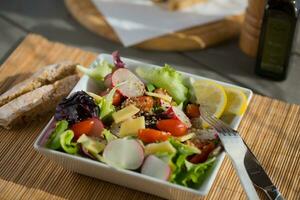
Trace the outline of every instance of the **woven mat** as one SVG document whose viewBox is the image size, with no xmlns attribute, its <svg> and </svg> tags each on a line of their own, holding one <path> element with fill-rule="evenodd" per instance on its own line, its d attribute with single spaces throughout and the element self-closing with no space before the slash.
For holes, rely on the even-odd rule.
<svg viewBox="0 0 300 200">
<path fill-rule="evenodd" d="M 36 138 L 51 116 L 47 116 L 39 121 L 34 122 L 17 129 L 9 131 L 0 128 L 0 199 L 133 199 L 160 199 L 154 196 L 116 185 L 67 171 L 55 163 L 50 161 L 42 156 L 33 149 L 33 144 Z M 248 144 L 256 155 L 274 182 L 280 189 L 286 199 L 300 199 L 300 106 L 289 104 L 261 96 L 255 95 L 241 123 L 239 130 Z M 51 42 L 40 36 L 31 34 L 30 33 L 0 68 L 0 93 L 22 80 L 39 67 L 66 59 L 73 60 L 84 65 L 90 64 L 96 56 L 94 53 L 84 51 L 77 48 L 69 47 L 59 43 Z M 246 199 L 246 196 L 227 157 L 219 172 L 211 190 L 206 199 Z M 259 196 L 263 197 L 261 191 Z"/>
</svg>

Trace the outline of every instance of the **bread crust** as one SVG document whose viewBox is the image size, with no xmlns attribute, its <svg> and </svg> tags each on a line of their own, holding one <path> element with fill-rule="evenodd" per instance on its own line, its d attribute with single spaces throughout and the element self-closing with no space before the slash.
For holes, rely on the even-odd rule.
<svg viewBox="0 0 300 200">
<path fill-rule="evenodd" d="M 66 61 L 60 63 L 49 65 L 40 69 L 36 72 L 28 79 L 19 83 L 4 93 L 0 96 L 0 107 L 11 101 L 16 98 L 28 92 L 30 92 L 36 89 L 45 85 L 51 84 L 58 80 L 62 79 L 64 77 L 74 74 L 76 71 L 76 63 L 70 61 Z"/>
<path fill-rule="evenodd" d="M 43 115 L 50 112 L 55 110 L 54 109 L 58 103 L 64 97 L 68 95 L 80 78 L 76 75 L 70 75 L 60 80 L 56 81 L 52 84 L 45 85 L 36 89 L 21 95 L 1 107 L 0 108 L 0 125 L 7 129 L 9 129 L 15 125 L 27 123 L 33 119 Z"/>
</svg>

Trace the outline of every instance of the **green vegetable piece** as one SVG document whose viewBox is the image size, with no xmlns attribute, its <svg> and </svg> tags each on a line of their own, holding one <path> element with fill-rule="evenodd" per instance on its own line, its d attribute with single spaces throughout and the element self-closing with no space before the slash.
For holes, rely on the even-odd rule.
<svg viewBox="0 0 300 200">
<path fill-rule="evenodd" d="M 183 79 L 180 73 L 179 73 L 174 69 L 168 65 L 166 65 L 162 68 L 157 69 L 149 68 L 138 68 L 136 69 L 136 73 L 142 78 L 146 80 L 151 83 L 157 87 L 166 89 L 167 91 L 173 98 L 176 102 L 178 104 L 187 100 L 188 96 L 188 89 L 189 88 L 185 87 Z"/>
<path fill-rule="evenodd" d="M 113 97 L 115 93 L 116 92 L 118 87 L 123 84 L 126 84 L 126 82 L 121 82 L 123 83 L 118 84 L 113 88 L 110 91 L 105 97 L 101 97 L 97 98 L 96 102 L 100 108 L 100 119 L 103 119 L 105 122 L 105 119 L 110 118 L 112 113 L 115 112 L 115 107 L 113 105 Z"/>
<path fill-rule="evenodd" d="M 185 176 L 186 172 L 186 169 L 185 162 L 188 156 L 189 156 L 196 153 L 200 153 L 200 150 L 194 147 L 187 145 L 184 144 L 172 138 L 168 140 L 170 141 L 170 143 L 174 146 L 177 151 L 176 155 L 172 157 L 173 166 L 175 166 L 172 174 L 170 180 L 171 182 L 183 185 L 182 181 Z"/>
<path fill-rule="evenodd" d="M 87 75 L 94 80 L 100 83 L 103 83 L 104 79 L 107 75 L 111 73 L 114 66 L 108 63 L 107 61 L 103 60 L 101 62 L 97 62 L 92 66 L 90 68 L 86 68 L 80 65 L 77 65 L 77 69 Z"/>
<path fill-rule="evenodd" d="M 113 103 L 113 99 L 114 93 L 115 93 L 117 88 L 115 86 L 105 97 L 100 100 L 98 104 L 100 108 L 101 112 L 100 113 L 100 119 L 103 119 L 108 117 L 111 116 L 112 113 L 115 112 L 115 108 L 112 103 Z"/>
<path fill-rule="evenodd" d="M 49 139 L 46 145 L 49 148 L 57 150 L 57 149 L 61 148 L 60 141 L 60 137 L 63 132 L 68 129 L 68 122 L 65 120 L 61 120 L 63 121 L 58 121 L 56 124 L 56 126 Z"/>
<path fill-rule="evenodd" d="M 149 83 L 146 85 L 147 91 L 152 92 L 156 89 L 154 85 L 150 83 Z"/>
<path fill-rule="evenodd" d="M 77 143 L 72 142 L 72 140 L 74 136 L 74 134 L 72 130 L 68 130 L 64 132 L 60 135 L 60 144 L 62 148 L 66 153 L 71 154 L 77 154 L 79 150 L 78 145 L 77 147 Z"/>
<path fill-rule="evenodd" d="M 100 108 L 100 118 L 101 120 L 108 117 L 115 111 L 115 107 L 112 105 L 113 101 L 113 97 L 115 92 L 116 92 L 116 88 L 114 88 L 104 97 L 102 97 L 93 93 L 89 92 L 88 94 L 93 97 L 95 102 Z"/>
<path fill-rule="evenodd" d="M 80 143 L 87 151 L 93 155 L 97 155 L 103 151 L 105 147 L 105 144 L 93 138 L 89 137 L 84 134 L 78 138 L 77 143 Z"/>
<path fill-rule="evenodd" d="M 211 158 L 206 161 L 207 162 L 196 164 L 190 163 L 190 162 L 186 160 L 185 163 L 185 165 L 187 169 L 187 171 L 182 181 L 182 185 L 189 187 L 198 187 L 205 179 L 208 173 L 209 169 L 211 169 L 211 168 L 215 162 L 216 158 L 214 157 Z"/>
<path fill-rule="evenodd" d="M 109 130 L 105 129 L 102 131 L 102 135 L 103 134 L 105 138 L 108 143 L 116 139 L 118 139 L 118 137 L 117 137 L 110 132 Z"/>
<path fill-rule="evenodd" d="M 190 155 L 198 153 L 200 153 L 200 150 L 198 148 L 184 144 L 177 140 L 173 138 L 170 138 L 169 140 L 171 144 L 175 147 L 180 154 L 185 154 Z"/>
<path fill-rule="evenodd" d="M 174 172 L 175 171 L 177 167 L 172 160 L 173 160 L 173 159 L 176 154 L 176 153 L 160 152 L 153 154 L 165 162 L 168 163 L 169 167 L 170 166 L 172 172 Z"/>
<path fill-rule="evenodd" d="M 104 157 L 99 154 L 97 154 L 95 155 L 94 153 L 93 155 L 96 159 L 97 160 L 101 162 L 106 163 L 105 159 L 103 158 Z"/>
<path fill-rule="evenodd" d="M 187 162 L 187 157 L 192 154 L 199 153 L 199 151 L 197 148 L 183 144 L 180 142 L 172 138 L 171 140 L 170 138 L 170 142 L 177 150 L 177 154 L 174 156 L 172 158 L 173 167 L 174 169 L 170 179 L 171 182 L 185 186 L 190 187 L 196 188 L 197 187 L 204 181 L 209 171 L 213 165 L 216 159 L 217 158 L 213 157 L 209 158 L 206 162 L 197 164 L 194 164 L 188 161 Z"/>
</svg>

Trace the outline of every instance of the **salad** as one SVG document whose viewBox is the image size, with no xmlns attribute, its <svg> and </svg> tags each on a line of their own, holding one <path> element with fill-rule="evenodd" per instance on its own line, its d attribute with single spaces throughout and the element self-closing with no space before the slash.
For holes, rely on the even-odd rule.
<svg viewBox="0 0 300 200">
<path fill-rule="evenodd" d="M 77 66 L 79 70 L 86 74 L 102 88 L 102 92 L 96 94 L 88 91 L 77 91 L 61 101 L 56 108 L 54 117 L 56 124 L 46 143 L 46 147 L 52 149 L 79 156 L 105 163 L 113 167 L 130 170 L 173 183 L 193 188 L 199 187 L 208 173 L 222 149 L 220 142 L 215 131 L 200 120 L 200 113 L 199 96 L 195 90 L 199 85 L 193 85 L 191 80 L 185 80 L 180 73 L 168 65 L 158 69 L 146 68 L 138 68 L 134 71 L 129 70 L 121 59 L 117 51 L 112 54 L 114 60 L 113 65 L 104 60 L 89 68 Z M 215 113 L 220 113 L 220 109 L 226 110 L 227 105 L 215 106 Z M 219 101 L 228 101 L 225 95 L 225 100 L 219 97 Z M 228 110 L 235 110 L 230 105 Z"/>
</svg>

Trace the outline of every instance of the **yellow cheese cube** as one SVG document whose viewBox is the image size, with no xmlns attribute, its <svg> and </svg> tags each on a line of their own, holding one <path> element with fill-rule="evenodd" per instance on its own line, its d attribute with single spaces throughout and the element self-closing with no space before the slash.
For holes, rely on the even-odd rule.
<svg viewBox="0 0 300 200">
<path fill-rule="evenodd" d="M 145 120 L 144 116 L 133 119 L 130 119 L 122 123 L 120 129 L 119 135 L 122 137 L 131 136 L 137 136 L 138 134 L 138 130 L 141 129 L 145 129 Z"/>
<path fill-rule="evenodd" d="M 177 139 L 181 142 L 185 142 L 185 141 L 189 140 L 195 136 L 195 133 L 191 133 L 178 137 L 175 138 Z"/>
<path fill-rule="evenodd" d="M 145 147 L 145 154 L 147 155 L 159 153 L 169 153 L 171 154 L 176 153 L 176 149 L 173 147 L 169 141 L 164 141 L 166 142 L 157 143 L 153 143 L 149 144 L 146 146 Z"/>
<path fill-rule="evenodd" d="M 140 111 L 138 108 L 133 105 L 130 105 L 112 114 L 112 116 L 115 122 L 118 123 L 119 123 L 126 120 L 130 118 L 134 115 Z"/>
<path fill-rule="evenodd" d="M 172 97 L 171 97 L 168 95 L 161 94 L 149 92 L 145 92 L 146 95 L 154 97 L 159 98 L 166 101 L 170 103 L 172 101 Z"/>
</svg>

